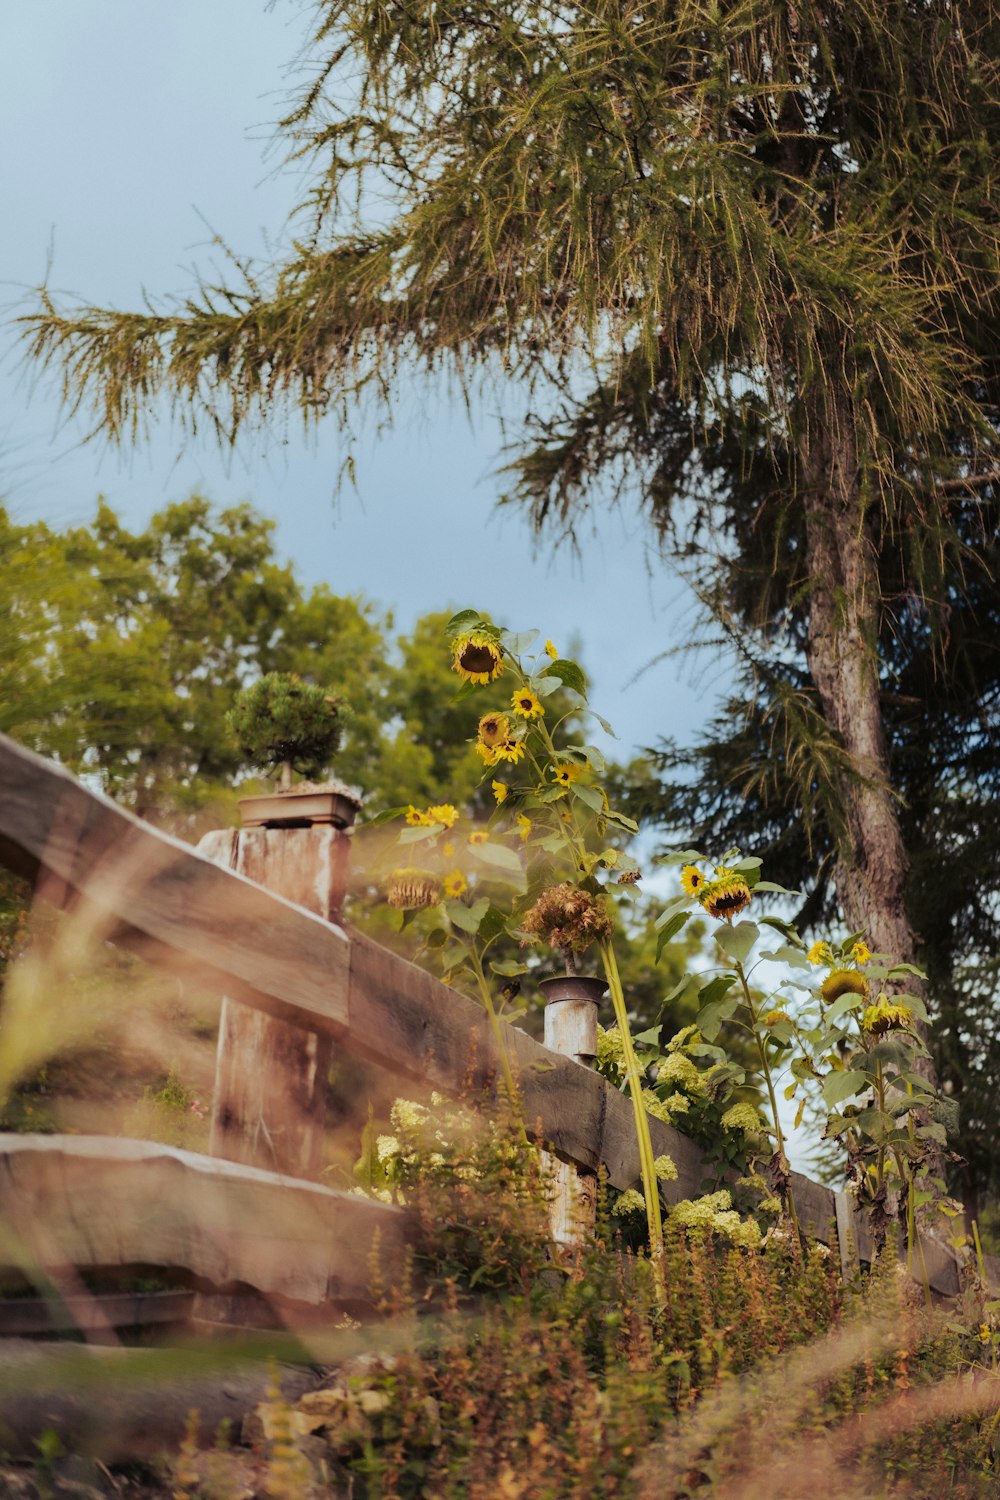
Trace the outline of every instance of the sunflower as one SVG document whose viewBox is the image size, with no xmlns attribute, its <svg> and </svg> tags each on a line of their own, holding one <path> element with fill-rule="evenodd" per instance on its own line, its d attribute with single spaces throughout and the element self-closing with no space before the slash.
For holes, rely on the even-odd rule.
<svg viewBox="0 0 1000 1500">
<path fill-rule="evenodd" d="M 829 1005 L 845 994 L 852 993 L 862 998 L 867 995 L 867 980 L 855 970 L 837 968 L 829 974 L 820 987 L 820 996 Z"/>
<path fill-rule="evenodd" d="M 911 1013 L 904 1005 L 891 1003 L 883 993 L 875 1003 L 864 1010 L 861 1020 L 863 1029 L 873 1036 L 878 1038 L 893 1030 L 909 1029 L 913 1018 Z"/>
<path fill-rule="evenodd" d="M 786 1011 L 780 1008 L 768 1011 L 762 1018 L 762 1022 L 764 1026 L 769 1028 L 775 1026 L 780 1022 L 789 1019 Z"/>
<path fill-rule="evenodd" d="M 495 712 L 484 715 L 480 720 L 478 726 L 478 741 L 492 751 L 511 737 L 510 720 L 506 714 Z"/>
<path fill-rule="evenodd" d="M 862 939 L 854 944 L 850 951 L 850 956 L 859 968 L 869 963 L 873 955 L 866 942 Z"/>
<path fill-rule="evenodd" d="M 409 805 L 406 813 L 405 820 L 408 825 L 413 826 L 431 826 L 433 821 L 426 812 L 418 810 L 415 806 Z"/>
<path fill-rule="evenodd" d="M 497 804 L 501 805 L 509 794 L 509 789 L 506 784 L 498 780 L 491 781 L 491 789 Z"/>
<path fill-rule="evenodd" d="M 447 829 L 451 828 L 458 819 L 458 811 L 452 804 L 443 804 L 428 807 L 426 811 L 426 818 L 432 824 L 437 824 Z"/>
<path fill-rule="evenodd" d="M 481 741 L 477 739 L 475 743 L 475 750 L 486 767 L 492 767 L 497 763 L 498 757 L 497 750 L 489 747 Z"/>
<path fill-rule="evenodd" d="M 751 892 L 744 878 L 740 874 L 724 869 L 717 879 L 705 885 L 698 898 L 702 906 L 709 914 L 718 919 L 730 919 L 748 906 L 751 900 Z"/>
<path fill-rule="evenodd" d="M 417 909 L 435 904 L 438 898 L 438 888 L 434 877 L 427 872 L 413 867 L 404 867 L 392 871 L 388 878 L 386 887 L 388 904 L 399 909 Z"/>
<path fill-rule="evenodd" d="M 443 891 L 445 896 L 453 899 L 459 897 L 467 888 L 467 882 L 462 872 L 456 869 L 445 878 L 443 884 Z"/>
<path fill-rule="evenodd" d="M 532 826 L 532 822 L 525 814 L 519 814 L 516 820 L 520 841 L 525 842 L 530 836 Z"/>
<path fill-rule="evenodd" d="M 582 773 L 582 767 L 574 762 L 566 762 L 554 765 L 552 771 L 555 782 L 562 787 L 568 787 L 578 779 Z"/>
<path fill-rule="evenodd" d="M 469 835 L 468 840 L 469 846 L 481 846 L 488 842 L 489 834 L 484 830 L 474 830 Z"/>
<path fill-rule="evenodd" d="M 493 753 L 494 759 L 492 763 L 496 764 L 503 760 L 515 764 L 524 758 L 526 752 L 524 742 L 513 738 L 508 738 L 505 742 L 497 746 Z"/>
<path fill-rule="evenodd" d="M 511 703 L 514 713 L 527 721 L 544 715 L 544 709 L 536 694 L 529 688 L 525 687 L 512 694 Z"/>
<path fill-rule="evenodd" d="M 499 677 L 503 671 L 501 647 L 493 636 L 482 630 L 474 630 L 458 636 L 454 642 L 452 668 L 465 680 L 471 683 L 485 685 Z"/>
<path fill-rule="evenodd" d="M 691 896 L 697 896 L 706 883 L 705 877 L 694 865 L 686 865 L 681 869 L 680 876 L 683 887 L 686 893 Z"/>
<path fill-rule="evenodd" d="M 551 639 L 547 639 L 544 648 L 546 654 L 553 660 L 557 660 L 559 656 L 558 650 L 554 645 Z"/>
<path fill-rule="evenodd" d="M 833 955 L 829 943 L 822 941 L 817 941 L 810 948 L 806 956 L 809 963 L 816 965 L 824 964 L 833 965 Z"/>
</svg>

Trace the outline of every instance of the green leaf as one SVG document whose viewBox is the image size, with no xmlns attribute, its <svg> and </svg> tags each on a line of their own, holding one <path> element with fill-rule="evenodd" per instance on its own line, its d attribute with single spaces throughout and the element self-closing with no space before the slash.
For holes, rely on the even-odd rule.
<svg viewBox="0 0 1000 1500">
<path fill-rule="evenodd" d="M 654 923 L 654 930 L 659 931 L 674 914 L 689 907 L 691 900 L 686 894 L 672 899 L 665 907 Z"/>
<path fill-rule="evenodd" d="M 545 669 L 545 675 L 557 677 L 564 685 L 586 698 L 586 679 L 581 669 L 575 662 L 560 658 L 550 663 Z"/>
<path fill-rule="evenodd" d="M 640 1044 L 654 1047 L 658 1047 L 659 1041 L 660 1026 L 656 1025 L 640 1033 L 633 1036 L 633 1041 Z"/>
<path fill-rule="evenodd" d="M 592 769 L 600 775 L 606 771 L 606 760 L 602 752 L 595 746 L 588 744 L 583 747 L 583 753 Z"/>
<path fill-rule="evenodd" d="M 701 1032 L 709 1042 L 714 1041 L 718 1035 L 723 1021 L 730 1018 L 740 1002 L 736 999 L 730 1000 L 722 999 L 706 1006 L 697 1014 L 697 1024 Z"/>
<path fill-rule="evenodd" d="M 664 948 L 668 942 L 680 932 L 689 919 L 689 912 L 679 912 L 674 914 L 662 928 L 659 933 L 654 959 L 654 963 L 658 963 Z"/>
<path fill-rule="evenodd" d="M 810 967 L 801 950 L 790 944 L 784 944 L 773 950 L 763 951 L 760 956 L 777 962 L 787 964 L 795 968 L 806 969 Z"/>
<path fill-rule="evenodd" d="M 452 616 L 445 626 L 445 634 L 449 636 L 458 635 L 469 629 L 474 628 L 484 623 L 479 612 L 471 609 L 466 609 Z"/>
<path fill-rule="evenodd" d="M 443 928 L 436 928 L 429 933 L 425 941 L 426 947 L 433 950 L 444 946 L 448 940 L 448 934 Z"/>
<path fill-rule="evenodd" d="M 715 938 L 718 945 L 734 962 L 744 963 L 759 937 L 759 929 L 755 923 L 750 921 L 743 921 L 734 926 L 722 925 L 715 931 Z"/>
<path fill-rule="evenodd" d="M 671 864 L 684 864 L 702 862 L 707 861 L 707 856 L 693 850 L 671 851 L 665 854 L 656 856 L 654 863 Z"/>
<path fill-rule="evenodd" d="M 461 930 L 473 935 L 478 933 L 481 921 L 488 911 L 490 903 L 486 898 L 481 898 L 470 907 L 458 900 L 454 900 L 444 903 L 444 909 L 451 923 Z"/>
<path fill-rule="evenodd" d="M 759 919 L 761 923 L 773 927 L 783 935 L 789 943 L 800 948 L 804 951 L 806 946 L 793 924 L 779 918 L 771 916 L 766 916 Z"/>
<path fill-rule="evenodd" d="M 604 812 L 604 797 L 600 790 L 594 787 L 575 783 L 570 788 L 572 796 L 596 812 Z"/>
<path fill-rule="evenodd" d="M 871 1080 L 865 1072 L 851 1070 L 842 1072 L 833 1072 L 824 1079 L 822 1087 L 823 1098 L 828 1107 L 832 1107 L 842 1101 L 858 1094 L 870 1086 Z"/>
<path fill-rule="evenodd" d="M 837 999 L 826 1013 L 825 1020 L 828 1024 L 838 1019 L 847 1012 L 861 1008 L 865 1002 L 864 997 L 858 996 L 852 993 L 847 993 Z"/>
<path fill-rule="evenodd" d="M 927 974 L 916 966 L 906 963 L 898 963 L 887 969 L 887 977 L 892 978 L 907 974 L 911 974 L 923 980 L 927 980 Z"/>
<path fill-rule="evenodd" d="M 523 867 L 517 853 L 504 845 L 492 843 L 475 846 L 471 852 L 479 862 L 501 872 L 513 883 L 523 888 L 526 882 Z"/>
<path fill-rule="evenodd" d="M 406 826 L 400 832 L 398 838 L 398 844 L 410 844 L 425 841 L 436 836 L 442 831 L 439 825 L 431 826 Z"/>
<path fill-rule="evenodd" d="M 392 808 L 385 809 L 370 818 L 366 818 L 357 826 L 367 828 L 374 827 L 385 823 L 405 814 L 408 810 L 408 804 Z"/>
<path fill-rule="evenodd" d="M 599 714 L 590 709 L 590 713 L 604 731 L 606 733 L 613 738 L 618 738 L 616 733 L 608 721 Z"/>
<path fill-rule="evenodd" d="M 556 678 L 541 675 L 530 679 L 529 685 L 539 698 L 545 698 L 558 691 L 561 685 L 560 681 Z"/>
<path fill-rule="evenodd" d="M 747 857 L 740 860 L 733 868 L 738 872 L 743 873 L 760 868 L 763 862 L 761 858 L 757 857 Z"/>
<path fill-rule="evenodd" d="M 608 809 L 603 814 L 607 821 L 614 824 L 627 832 L 634 834 L 638 833 L 638 823 L 631 818 L 617 811 Z"/>
<path fill-rule="evenodd" d="M 755 883 L 753 888 L 755 892 L 767 892 L 797 897 L 802 894 L 799 890 L 791 890 L 775 883 L 765 880 L 761 880 Z"/>
<path fill-rule="evenodd" d="M 528 972 L 528 966 L 516 960 L 506 960 L 501 962 L 490 962 L 490 969 L 496 974 L 502 977 L 513 977 Z"/>
<path fill-rule="evenodd" d="M 732 974 L 724 974 L 715 977 L 699 990 L 699 1000 L 702 1007 L 712 1004 L 722 999 L 737 981 L 737 976 Z"/>
<path fill-rule="evenodd" d="M 514 655 L 520 655 L 529 651 L 541 633 L 535 628 L 526 632 L 512 633 L 505 631 L 501 631 L 501 637 L 506 648 Z"/>
</svg>

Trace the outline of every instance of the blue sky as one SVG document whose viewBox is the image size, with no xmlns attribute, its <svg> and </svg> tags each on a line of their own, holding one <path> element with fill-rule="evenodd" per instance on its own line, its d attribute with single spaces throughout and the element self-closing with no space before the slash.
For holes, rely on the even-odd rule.
<svg viewBox="0 0 1000 1500">
<path fill-rule="evenodd" d="M 643 665 L 692 634 L 696 616 L 687 590 L 658 556 L 648 527 L 636 516 L 612 513 L 583 541 L 580 556 L 533 538 L 525 519 L 515 511 L 496 512 L 505 414 L 514 424 L 525 398 L 516 390 L 483 398 L 469 417 L 459 399 L 410 387 L 401 391 L 395 426 L 388 434 L 358 426 L 356 490 L 336 488 L 347 445 L 331 422 L 308 440 L 294 423 L 241 441 L 234 453 L 221 453 L 208 438 L 192 441 L 165 421 L 145 448 L 120 452 L 81 443 L 87 425 L 61 417 L 56 391 L 24 371 L 8 332 L 0 348 L 0 496 L 16 517 L 65 524 L 88 519 L 101 492 L 130 524 L 141 525 L 155 509 L 196 489 L 222 504 L 246 499 L 278 522 L 278 546 L 307 583 L 325 581 L 338 593 L 365 595 L 392 612 L 403 631 L 422 613 L 452 604 L 481 606 L 518 629 L 537 627 L 561 644 L 578 635 L 595 685 L 594 702 L 618 728 L 625 750 L 669 733 L 689 739 L 727 684 L 726 665 L 705 657 L 665 660 L 632 681 Z M 292 81 L 287 70 L 305 39 L 308 9 L 292 0 L 214 0 L 208 5 L 191 0 L 49 0 L 7 10 L 0 62 L 0 201 L 0 300 L 9 315 L 47 270 L 52 287 L 101 304 L 136 307 L 144 293 L 182 292 L 193 283 L 193 267 L 212 265 L 211 228 L 242 254 L 264 257 L 281 242 L 300 182 L 282 167 L 272 131 Z"/>
</svg>

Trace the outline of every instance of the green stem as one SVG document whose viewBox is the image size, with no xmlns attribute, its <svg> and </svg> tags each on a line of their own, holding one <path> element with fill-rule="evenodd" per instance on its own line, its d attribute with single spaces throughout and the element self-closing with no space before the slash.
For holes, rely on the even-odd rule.
<svg viewBox="0 0 1000 1500">
<path fill-rule="evenodd" d="M 613 945 L 607 937 L 600 940 L 601 955 L 621 1039 L 636 1129 L 652 1260 L 660 1293 L 665 1294 L 663 1236 L 658 1186 L 648 1120 L 642 1095 L 642 1075 L 632 1042 L 625 998 Z"/>
<path fill-rule="evenodd" d="M 480 994 L 487 1012 L 496 1043 L 504 1078 L 506 1090 L 513 1115 L 517 1122 L 520 1134 L 525 1144 L 529 1142 L 521 1113 L 520 1098 L 511 1068 L 507 1052 L 502 1022 L 496 1011 L 489 985 L 482 968 L 478 955 L 473 952 L 472 959 Z"/>
<path fill-rule="evenodd" d="M 764 1043 L 760 1033 L 758 1013 L 752 998 L 745 970 L 741 961 L 735 960 L 735 967 L 743 991 L 744 1001 L 751 1019 L 751 1026 L 768 1093 L 777 1146 L 783 1169 L 787 1174 L 789 1167 L 772 1074 Z M 789 1179 L 785 1192 L 786 1202 L 798 1245 L 803 1246 L 803 1239 L 793 1192 Z"/>
</svg>

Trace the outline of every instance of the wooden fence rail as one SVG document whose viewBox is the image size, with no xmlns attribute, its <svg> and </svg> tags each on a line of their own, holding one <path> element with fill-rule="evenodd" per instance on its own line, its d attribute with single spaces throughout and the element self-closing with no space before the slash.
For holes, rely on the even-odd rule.
<svg viewBox="0 0 1000 1500">
<path fill-rule="evenodd" d="M 322 920 L 142 823 L 56 766 L 0 735 L 0 863 L 34 880 L 45 899 L 75 910 L 104 935 L 246 1004 L 331 1034 L 340 1048 L 371 1060 L 396 1074 L 455 1096 L 467 1086 L 471 1060 L 484 1087 L 498 1070 L 494 1042 L 479 1006 L 363 935 Z M 548 1050 L 516 1028 L 510 1028 L 508 1049 L 522 1092 L 526 1120 L 537 1123 L 546 1147 L 588 1172 L 604 1169 L 612 1186 L 625 1189 L 639 1177 L 639 1157 L 629 1100 L 594 1072 Z M 361 1200 L 291 1178 L 158 1147 L 140 1147 L 138 1156 L 110 1149 L 134 1143 L 108 1142 L 103 1151 L 106 1190 L 114 1193 L 115 1174 L 137 1191 L 141 1173 L 175 1184 L 215 1175 L 218 1201 L 235 1202 L 239 1194 L 281 1192 L 308 1202 L 316 1224 L 358 1251 L 367 1233 L 358 1229 Z M 34 1174 L 51 1189 L 33 1194 L 33 1216 L 53 1234 L 59 1234 L 56 1200 L 74 1191 L 70 1161 L 94 1163 L 103 1154 L 93 1142 L 84 1150 L 64 1138 L 0 1137 L 1 1169 L 20 1178 L 22 1197 Z M 854 1250 L 867 1260 L 871 1248 L 863 1222 L 830 1189 L 794 1172 L 791 1180 L 803 1226 L 823 1241 Z M 679 1178 L 666 1187 L 672 1200 L 698 1194 L 715 1175 L 694 1142 L 655 1118 L 650 1123 L 654 1152 L 672 1156 Z M 192 1246 L 207 1212 L 203 1195 L 178 1188 L 169 1201 Z M 958 1289 L 956 1260 L 938 1246 L 926 1245 L 932 1287 L 946 1294 Z M 321 1255 L 303 1280 L 305 1300 L 321 1300 L 326 1295 Z M 261 1280 L 249 1257 L 230 1280 Z M 59 1157 L 63 1188 L 56 1186 L 52 1161 Z M 216 1281 L 219 1267 L 198 1271 Z"/>
</svg>

